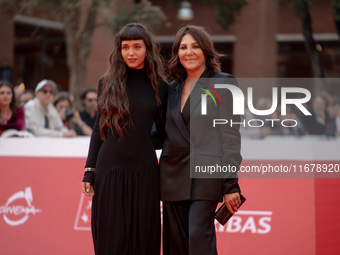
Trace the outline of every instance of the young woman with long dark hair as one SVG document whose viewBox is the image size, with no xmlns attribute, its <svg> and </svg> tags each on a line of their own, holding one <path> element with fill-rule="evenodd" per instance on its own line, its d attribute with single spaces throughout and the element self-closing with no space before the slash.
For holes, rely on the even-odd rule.
<svg viewBox="0 0 340 255">
<path fill-rule="evenodd" d="M 92 204 L 92 219 L 91 224 L 95 253 L 100 254 L 120 255 L 130 254 L 151 255 L 160 253 L 160 201 L 159 168 L 155 150 L 161 147 L 165 137 L 164 123 L 165 119 L 168 84 L 164 81 L 163 66 L 159 53 L 159 47 L 147 30 L 141 24 L 131 23 L 123 27 L 115 37 L 113 51 L 110 57 L 110 67 L 105 77 L 100 79 L 98 89 L 98 114 L 91 138 L 90 146 L 82 186 L 83 193 L 93 197 Z M 157 130 L 151 137 L 151 130 L 154 122 Z"/>
</svg>

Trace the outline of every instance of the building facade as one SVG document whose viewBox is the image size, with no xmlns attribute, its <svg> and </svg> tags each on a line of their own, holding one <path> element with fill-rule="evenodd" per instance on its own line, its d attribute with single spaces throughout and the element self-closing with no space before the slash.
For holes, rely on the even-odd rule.
<svg viewBox="0 0 340 255">
<path fill-rule="evenodd" d="M 170 56 L 172 43 L 174 36 L 180 27 L 190 24 L 206 27 L 211 34 L 217 50 L 227 56 L 222 59 L 222 71 L 234 74 L 237 78 L 284 77 L 312 77 L 311 67 L 308 55 L 304 45 L 301 22 L 289 6 L 280 6 L 277 1 L 265 0 L 248 0 L 234 24 L 226 31 L 216 21 L 216 7 L 202 4 L 197 1 L 191 1 L 194 19 L 187 21 L 182 21 L 176 18 L 181 3 L 170 4 L 169 1 L 153 0 L 152 3 L 161 7 L 167 19 L 155 33 L 155 39 L 162 44 L 162 53 L 167 60 Z M 27 87 L 33 89 L 38 81 L 44 78 L 54 79 L 63 89 L 68 90 L 68 73 L 66 62 L 65 38 L 63 32 L 63 24 L 59 22 L 2 12 L 0 16 L 0 63 L 2 79 L 10 79 L 14 85 L 24 82 Z M 326 77 L 338 77 L 340 69 L 340 42 L 333 19 L 333 11 L 331 1 L 318 1 L 311 9 L 312 25 L 315 40 L 317 41 Z M 92 50 L 87 61 L 86 87 L 96 87 L 99 79 L 108 69 L 108 58 L 112 50 L 113 34 L 108 28 L 98 27 L 94 32 L 92 40 Z M 98 20 L 103 18 L 99 11 Z M 84 7 L 81 11 L 85 13 Z"/>
</svg>

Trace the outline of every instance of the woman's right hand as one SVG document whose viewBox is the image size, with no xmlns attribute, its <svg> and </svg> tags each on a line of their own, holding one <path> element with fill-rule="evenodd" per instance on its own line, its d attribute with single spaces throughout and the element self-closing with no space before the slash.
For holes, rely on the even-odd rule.
<svg viewBox="0 0 340 255">
<path fill-rule="evenodd" d="M 238 192 L 235 193 L 228 194 L 224 194 L 223 196 L 224 198 L 224 202 L 227 208 L 231 214 L 233 214 L 238 211 L 239 206 L 241 201 L 240 196 Z"/>
<path fill-rule="evenodd" d="M 82 192 L 87 196 L 94 196 L 94 190 L 92 185 L 88 182 L 82 182 L 81 184 L 82 188 Z"/>
<path fill-rule="evenodd" d="M 74 111 L 74 112 L 73 116 L 71 120 L 72 122 L 80 127 L 83 125 L 83 122 L 78 111 Z"/>
</svg>

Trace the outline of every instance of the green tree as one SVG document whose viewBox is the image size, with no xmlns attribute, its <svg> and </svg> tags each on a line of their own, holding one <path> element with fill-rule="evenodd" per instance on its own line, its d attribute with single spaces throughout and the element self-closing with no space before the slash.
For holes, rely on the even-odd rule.
<svg viewBox="0 0 340 255">
<path fill-rule="evenodd" d="M 317 44 L 313 37 L 312 21 L 310 13 L 310 8 L 314 5 L 317 0 L 281 0 L 281 4 L 287 4 L 293 7 L 295 14 L 300 18 L 302 25 L 302 32 L 305 40 L 304 41 L 305 47 L 308 53 L 310 61 L 313 77 L 318 78 L 323 78 L 324 76 L 323 68 L 319 51 L 317 49 Z"/>
<path fill-rule="evenodd" d="M 136 1 L 136 3 L 132 5 L 123 1 L 121 1 L 120 7 L 116 15 L 113 15 L 109 13 L 106 14 L 108 25 L 114 34 L 118 32 L 125 24 L 133 22 L 137 22 L 143 24 L 147 26 L 149 31 L 153 32 L 155 29 L 159 28 L 163 21 L 167 19 L 166 15 L 163 12 L 160 7 L 155 6 L 149 1 L 144 0 L 140 1 Z"/>
<path fill-rule="evenodd" d="M 152 5 L 149 1 L 145 0 L 139 1 L 136 4 L 135 1 L 111 0 L 0 0 L 0 4 L 5 10 L 12 9 L 15 13 L 26 14 L 30 14 L 35 10 L 40 10 L 42 18 L 47 18 L 53 16 L 53 19 L 59 20 L 64 23 L 65 27 L 64 32 L 66 41 L 67 59 L 67 65 L 70 71 L 69 84 L 69 91 L 78 99 L 84 87 L 86 79 L 86 62 L 91 50 L 91 41 L 95 27 L 106 26 L 111 29 L 115 33 L 121 27 L 123 22 L 139 22 L 151 28 L 155 28 L 160 25 L 165 16 L 161 9 Z M 100 9 L 104 12 L 104 21 L 100 24 L 97 23 L 97 16 Z M 112 6 L 123 6 L 115 11 Z M 152 20 L 145 18 L 151 16 Z M 84 23 L 79 21 L 84 19 Z M 77 106 L 79 108 L 80 101 Z"/>
<path fill-rule="evenodd" d="M 340 38 L 340 0 L 332 0 L 333 6 L 333 16 L 335 24 L 337 31 L 337 32 Z"/>
<path fill-rule="evenodd" d="M 247 0 L 192 0 L 191 3 L 198 2 L 204 4 L 211 7 L 215 6 L 217 10 L 216 17 L 216 21 L 221 25 L 223 29 L 228 30 L 229 26 L 233 24 L 236 20 L 237 17 L 240 13 L 243 7 L 247 4 Z M 179 2 L 182 0 L 168 0 L 169 4 L 174 4 Z"/>
<path fill-rule="evenodd" d="M 217 17 L 217 21 L 226 31 L 229 27 L 229 26 L 233 24 L 236 20 L 237 15 L 239 15 L 242 9 L 247 3 L 245 0 L 213 0 L 213 1 L 217 6 L 218 13 Z"/>
<path fill-rule="evenodd" d="M 302 22 L 302 27 L 303 33 L 305 40 L 304 42 L 310 59 L 313 76 L 317 78 L 323 78 L 324 76 L 323 68 L 320 53 L 317 49 L 317 44 L 313 37 L 312 21 L 309 8 L 315 4 L 316 0 L 294 0 L 293 3 L 295 5 L 295 9 Z"/>
</svg>

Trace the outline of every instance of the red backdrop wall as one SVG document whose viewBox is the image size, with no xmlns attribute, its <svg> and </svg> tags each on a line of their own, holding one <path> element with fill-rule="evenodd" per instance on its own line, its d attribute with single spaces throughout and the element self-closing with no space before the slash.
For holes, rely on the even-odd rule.
<svg viewBox="0 0 340 255">
<path fill-rule="evenodd" d="M 82 170 L 85 163 L 88 140 L 56 139 L 0 139 L 0 169 L 1 173 L 0 184 L 0 254 L 73 254 L 93 254 L 90 226 L 90 216 L 91 200 L 81 194 L 80 186 L 83 173 Z M 240 178 L 242 192 L 248 199 L 239 212 L 223 227 L 216 222 L 217 241 L 219 254 L 291 254 L 340 254 L 340 247 L 337 243 L 340 236 L 340 220 L 338 216 L 340 212 L 340 178 Z M 262 160 L 255 161 L 245 150 L 243 165 L 261 164 Z M 329 156 L 326 156 L 324 161 L 318 156 L 318 162 L 329 162 Z M 268 158 L 265 162 L 277 162 L 278 158 L 272 159 Z M 294 159 L 290 160 L 284 159 L 284 163 L 294 163 Z M 263 142 L 263 149 L 271 145 L 267 142 Z"/>
</svg>

